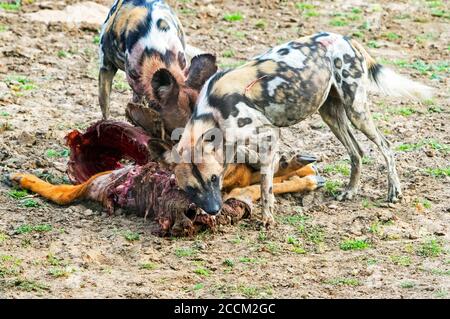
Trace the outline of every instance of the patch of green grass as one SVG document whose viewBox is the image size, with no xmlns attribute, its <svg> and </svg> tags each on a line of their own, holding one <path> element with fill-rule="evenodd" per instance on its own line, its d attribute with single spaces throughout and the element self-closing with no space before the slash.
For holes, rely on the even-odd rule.
<svg viewBox="0 0 450 319">
<path fill-rule="evenodd" d="M 230 49 L 223 51 L 222 56 L 225 58 L 231 58 L 235 56 L 235 53 L 233 49 Z"/>
<path fill-rule="evenodd" d="M 57 278 L 68 277 L 70 273 L 67 269 L 63 268 L 52 268 L 48 270 L 48 274 L 55 278 Z"/>
<path fill-rule="evenodd" d="M 191 248 L 187 247 L 183 247 L 181 248 L 177 248 L 175 251 L 175 255 L 180 258 L 183 257 L 190 257 L 196 254 L 197 252 L 197 251 Z"/>
<path fill-rule="evenodd" d="M 367 265 L 369 266 L 378 264 L 378 260 L 374 258 L 370 258 L 368 259 L 367 260 Z"/>
<path fill-rule="evenodd" d="M 180 13 L 184 15 L 195 15 L 196 13 L 196 11 L 192 9 L 188 8 L 183 8 L 179 10 Z"/>
<path fill-rule="evenodd" d="M 374 221 L 376 222 L 373 222 L 370 226 L 368 231 L 373 234 L 376 235 L 380 234 L 381 230 L 381 226 L 379 222 L 378 221 Z"/>
<path fill-rule="evenodd" d="M 198 284 L 194 285 L 193 290 L 195 291 L 203 289 L 205 286 L 203 283 L 196 283 Z"/>
<path fill-rule="evenodd" d="M 450 276 L 450 270 L 433 269 L 432 268 L 431 272 L 433 275 L 446 276 Z"/>
<path fill-rule="evenodd" d="M 26 199 L 22 201 L 21 200 L 21 205 L 28 208 L 36 208 L 42 206 L 36 200 L 32 199 Z"/>
<path fill-rule="evenodd" d="M 327 284 L 335 286 L 360 286 L 361 284 L 359 280 L 355 278 L 336 278 L 332 279 L 325 281 L 325 284 Z"/>
<path fill-rule="evenodd" d="M 246 257 L 241 257 L 239 260 L 239 262 L 244 263 L 258 263 L 258 260 L 254 258 Z"/>
<path fill-rule="evenodd" d="M 67 52 L 63 50 L 59 50 L 57 53 L 57 56 L 60 58 L 65 58 L 69 55 L 68 54 Z"/>
<path fill-rule="evenodd" d="M 240 21 L 244 19 L 244 16 L 239 12 L 235 12 L 233 13 L 229 13 L 224 15 L 223 19 L 228 22 L 235 22 Z"/>
<path fill-rule="evenodd" d="M 131 87 L 130 87 L 128 82 L 127 81 L 124 77 L 125 76 L 117 76 L 113 81 L 113 89 L 118 91 L 123 92 L 130 90 L 131 90 Z"/>
<path fill-rule="evenodd" d="M 2 232 L 0 232 L 0 245 L 5 242 L 9 239 L 9 236 L 6 234 Z"/>
<path fill-rule="evenodd" d="M 239 287 L 238 285 L 237 291 L 243 295 L 244 296 L 248 298 L 257 297 L 255 296 L 259 295 L 258 288 L 254 286 L 240 285 Z"/>
<path fill-rule="evenodd" d="M 15 280 L 14 279 L 13 286 L 18 289 L 23 290 L 29 292 L 40 292 L 45 290 L 49 290 L 49 287 L 46 285 L 37 281 L 25 279 L 21 279 L 19 278 Z"/>
<path fill-rule="evenodd" d="M 40 224 L 33 226 L 33 231 L 38 232 L 48 232 L 52 230 L 52 226 L 48 224 Z"/>
<path fill-rule="evenodd" d="M 394 109 L 389 111 L 389 113 L 397 115 L 401 115 L 407 117 L 412 115 L 418 112 L 414 109 L 410 107 L 404 107 L 402 108 Z"/>
<path fill-rule="evenodd" d="M 278 243 L 272 242 L 266 242 L 263 247 L 264 249 L 274 255 L 280 252 L 280 245 L 279 247 Z"/>
<path fill-rule="evenodd" d="M 246 33 L 245 33 L 242 31 L 233 31 L 232 30 L 231 35 L 238 39 L 242 40 L 246 38 Z M 244 61 L 239 62 L 243 64 L 240 65 L 247 63 Z"/>
<path fill-rule="evenodd" d="M 4 25 L 0 25 L 0 33 L 3 32 L 9 31 L 8 30 L 9 28 L 8 27 Z"/>
<path fill-rule="evenodd" d="M 49 265 L 57 267 L 58 266 L 65 265 L 63 259 L 57 257 L 52 253 L 48 253 L 46 257 L 47 262 Z"/>
<path fill-rule="evenodd" d="M 17 94 L 21 92 L 22 91 L 28 91 L 33 90 L 37 88 L 33 81 L 24 76 L 16 75 L 12 75 L 7 77 L 4 81 L 12 91 L 13 91 Z"/>
<path fill-rule="evenodd" d="M 390 259 L 393 264 L 403 266 L 407 267 L 411 265 L 412 261 L 410 256 L 402 255 L 393 255 L 389 257 L 391 258 Z"/>
<path fill-rule="evenodd" d="M 412 61 L 414 62 L 409 62 L 405 60 L 401 59 L 397 60 L 392 60 L 382 59 L 384 64 L 391 64 L 401 68 L 410 68 L 417 71 L 423 75 L 428 75 L 432 79 L 439 78 L 439 76 L 447 74 L 450 72 L 450 61 L 438 61 L 433 63 L 429 63 L 419 59 Z"/>
<path fill-rule="evenodd" d="M 329 23 L 331 26 L 340 27 L 347 26 L 349 24 L 348 21 L 347 21 L 341 17 L 335 17 L 329 21 Z"/>
<path fill-rule="evenodd" d="M 335 197 L 339 194 L 339 191 L 342 186 L 342 182 L 334 180 L 327 180 L 325 183 L 324 188 L 325 192 L 330 195 L 330 196 Z"/>
<path fill-rule="evenodd" d="M 194 272 L 195 274 L 206 277 L 210 276 L 210 271 L 208 269 L 201 267 L 200 267 L 194 270 Z"/>
<path fill-rule="evenodd" d="M 225 259 L 223 263 L 225 266 L 230 267 L 234 267 L 235 265 L 234 261 L 231 259 Z"/>
<path fill-rule="evenodd" d="M 430 106 L 429 106 L 427 110 L 430 113 L 440 113 L 444 112 L 444 109 L 442 107 L 434 105 Z"/>
<path fill-rule="evenodd" d="M 320 16 L 319 12 L 315 10 L 306 10 L 303 12 L 303 16 L 308 18 L 311 17 L 315 17 Z"/>
<path fill-rule="evenodd" d="M 356 250 L 363 250 L 371 247 L 370 243 L 369 242 L 365 240 L 349 239 L 349 240 L 342 241 L 340 245 L 340 249 L 345 251 Z"/>
<path fill-rule="evenodd" d="M 328 174 L 340 174 L 344 176 L 350 176 L 350 169 L 349 165 L 347 161 L 341 161 L 333 164 L 327 165 L 324 168 L 324 172 Z"/>
<path fill-rule="evenodd" d="M 410 289 L 415 287 L 415 283 L 413 282 L 407 281 L 405 281 L 401 283 L 400 286 L 401 288 L 406 289 Z"/>
<path fill-rule="evenodd" d="M 157 269 L 157 265 L 156 264 L 151 262 L 146 262 L 148 263 L 144 263 L 140 264 L 139 268 L 142 270 L 153 270 Z"/>
<path fill-rule="evenodd" d="M 22 260 L 13 256 L 9 255 L 0 255 L 0 278 L 2 278 L 19 275 L 22 271 L 22 267 L 21 266 Z"/>
<path fill-rule="evenodd" d="M 139 241 L 140 239 L 140 234 L 137 233 L 132 231 L 126 231 L 122 234 L 125 239 L 130 242 Z"/>
<path fill-rule="evenodd" d="M 431 209 L 432 205 L 432 203 L 428 200 L 424 198 L 417 198 L 414 202 L 415 205 L 420 204 L 426 209 Z"/>
<path fill-rule="evenodd" d="M 100 43 L 100 39 L 101 41 L 100 35 L 95 35 L 93 38 L 93 43 L 99 45 Z"/>
<path fill-rule="evenodd" d="M 291 235 L 287 237 L 287 243 L 295 246 L 298 245 L 299 242 L 298 239 L 294 236 Z"/>
<path fill-rule="evenodd" d="M 362 39 L 363 37 L 364 39 L 364 33 L 361 31 L 353 31 L 352 36 L 358 38 Z"/>
<path fill-rule="evenodd" d="M 271 286 L 270 285 L 263 287 L 256 287 L 258 286 L 239 284 L 235 289 L 237 293 L 247 298 L 255 298 L 261 296 L 271 296 L 273 295 L 273 291 Z"/>
<path fill-rule="evenodd" d="M 389 32 L 385 34 L 384 33 L 384 37 L 390 41 L 393 41 L 398 40 L 402 37 L 400 35 L 394 32 Z"/>
<path fill-rule="evenodd" d="M 441 243 L 439 240 L 432 238 L 429 239 L 421 243 L 416 252 L 419 256 L 426 257 L 436 257 L 440 256 L 443 252 L 443 248 Z"/>
<path fill-rule="evenodd" d="M 442 288 L 440 289 L 435 293 L 435 297 L 438 298 L 446 299 L 449 295 L 448 291 L 446 289 Z"/>
<path fill-rule="evenodd" d="M 431 11 L 431 15 L 435 17 L 450 19 L 450 12 L 446 10 L 440 9 L 432 9 Z"/>
<path fill-rule="evenodd" d="M 315 9 L 315 5 L 311 4 L 312 3 L 297 2 L 295 5 L 297 9 L 302 10 L 306 10 Z"/>
<path fill-rule="evenodd" d="M 319 244 L 323 242 L 325 238 L 325 233 L 321 226 L 315 225 L 306 224 L 304 227 L 298 229 L 303 238 L 308 241 L 314 244 Z"/>
<path fill-rule="evenodd" d="M 296 246 L 294 246 L 292 250 L 294 253 L 299 254 L 306 254 L 307 252 L 304 248 L 298 245 Z"/>
<path fill-rule="evenodd" d="M 52 226 L 48 224 L 42 224 L 34 225 L 24 224 L 16 228 L 15 233 L 18 234 L 25 234 L 33 232 L 48 232 L 52 230 Z"/>
<path fill-rule="evenodd" d="M 45 156 L 51 158 L 60 158 L 69 157 L 70 155 L 70 150 L 68 149 L 63 149 L 58 151 L 53 149 L 47 149 L 45 152 Z"/>
<path fill-rule="evenodd" d="M 414 144 L 406 143 L 404 144 L 402 144 L 396 147 L 395 150 L 398 151 L 408 152 L 417 150 L 421 148 L 422 146 L 422 144 L 418 143 L 412 143 Z"/>
<path fill-rule="evenodd" d="M 309 218 L 308 216 L 300 214 L 295 214 L 297 215 L 283 216 L 282 218 L 282 222 L 283 224 L 287 224 L 292 226 L 296 226 L 296 227 L 305 223 Z"/>
<path fill-rule="evenodd" d="M 379 48 L 380 46 L 377 41 L 373 40 L 372 40 L 368 42 L 367 45 L 370 48 Z"/>
<path fill-rule="evenodd" d="M 9 116 L 10 114 L 9 113 L 5 111 L 1 111 L 0 114 L 0 116 L 5 117 Z"/>
<path fill-rule="evenodd" d="M 444 5 L 442 1 L 438 0 L 426 0 L 427 6 L 430 8 L 435 8 L 442 7 Z"/>
<path fill-rule="evenodd" d="M 267 26 L 267 22 L 264 20 L 258 20 L 255 24 L 255 28 L 264 30 Z"/>
<path fill-rule="evenodd" d="M 402 144 L 394 148 L 398 151 L 405 151 L 403 152 L 415 151 L 421 149 L 425 146 L 427 146 L 432 149 L 443 153 L 449 153 L 450 151 L 450 145 L 442 143 L 437 140 L 433 139 L 425 139 L 417 143 L 408 143 Z"/>
<path fill-rule="evenodd" d="M 441 178 L 446 176 L 450 176 L 450 167 L 445 167 L 447 168 L 427 168 L 425 171 L 425 173 L 433 177 L 437 178 Z"/>
<path fill-rule="evenodd" d="M 7 2 L 1 1 L 0 4 L 0 8 L 6 11 L 19 11 L 21 8 L 21 1 L 19 0 L 14 1 L 16 2 Z"/>
<path fill-rule="evenodd" d="M 9 191 L 8 194 L 10 197 L 17 200 L 22 199 L 27 196 L 29 195 L 27 191 L 27 190 L 14 189 L 14 190 Z"/>
<path fill-rule="evenodd" d="M 361 14 L 363 11 L 361 8 L 355 7 L 353 8 L 352 8 L 351 12 L 354 14 Z"/>
</svg>

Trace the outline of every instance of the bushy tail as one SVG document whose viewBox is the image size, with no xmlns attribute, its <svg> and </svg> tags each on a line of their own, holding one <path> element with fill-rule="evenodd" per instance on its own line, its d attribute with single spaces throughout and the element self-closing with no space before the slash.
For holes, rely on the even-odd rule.
<svg viewBox="0 0 450 319">
<path fill-rule="evenodd" d="M 46 182 L 31 174 L 14 174 L 9 178 L 14 182 L 18 183 L 21 188 L 26 189 L 38 194 L 55 203 L 61 205 L 68 205 L 79 199 L 83 199 L 87 192 L 91 183 L 98 177 L 110 172 L 104 172 L 91 177 L 88 181 L 78 185 L 54 185 Z"/>
<path fill-rule="evenodd" d="M 426 100 L 432 98 L 432 88 L 417 82 L 411 80 L 376 62 L 374 58 L 371 57 L 361 44 L 354 40 L 350 40 L 351 43 L 355 50 L 359 51 L 363 55 L 366 60 L 369 73 L 369 77 L 372 83 L 382 92 L 387 95 L 397 97 L 404 97 L 422 100 Z"/>
</svg>

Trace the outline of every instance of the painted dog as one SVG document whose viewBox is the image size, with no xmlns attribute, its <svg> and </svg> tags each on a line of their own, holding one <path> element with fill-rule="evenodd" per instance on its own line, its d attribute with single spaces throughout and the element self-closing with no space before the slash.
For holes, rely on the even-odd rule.
<svg viewBox="0 0 450 319">
<path fill-rule="evenodd" d="M 285 127 L 298 123 L 318 111 L 325 122 L 345 147 L 351 159 L 351 176 L 347 189 L 339 196 L 339 200 L 351 199 L 357 194 L 361 173 L 362 151 L 351 130 L 351 124 L 375 143 L 385 158 L 388 172 L 388 201 L 397 202 L 401 196 L 400 182 L 396 171 L 394 157 L 388 142 L 375 126 L 368 108 L 367 91 L 371 83 L 386 94 L 414 98 L 430 98 L 431 88 L 407 79 L 378 64 L 359 43 L 340 35 L 322 32 L 277 46 L 242 66 L 235 69 L 217 73 L 207 82 L 201 92 L 194 112 L 183 133 L 176 150 L 166 155 L 168 161 L 174 160 L 174 155 L 179 156 L 175 171 L 178 183 L 200 207 L 210 214 L 218 213 L 222 204 L 220 189 L 227 163 L 225 159 L 224 146 L 217 147 L 217 132 L 221 133 L 220 142 L 227 145 L 257 139 L 267 143 L 259 149 L 258 156 L 261 167 L 261 194 L 263 223 L 268 225 L 274 221 L 273 216 L 274 201 L 272 185 L 276 150 L 276 127 Z M 200 148 L 202 153 L 201 161 L 193 161 L 192 154 Z"/>
<path fill-rule="evenodd" d="M 99 84 L 99 101 L 104 119 L 108 118 L 110 113 L 109 109 L 111 88 L 113 79 L 118 69 L 125 71 L 127 79 L 134 93 L 135 102 L 144 96 L 149 103 L 156 102 L 162 107 L 162 113 L 166 112 L 170 113 L 177 112 L 179 118 L 186 122 L 197 97 L 198 92 L 209 77 L 217 71 L 214 56 L 207 54 L 201 54 L 200 50 L 186 45 L 184 32 L 181 24 L 174 12 L 163 0 L 116 0 L 111 9 L 102 28 L 99 53 L 100 59 Z M 171 124 L 178 128 L 175 118 Z"/>
</svg>

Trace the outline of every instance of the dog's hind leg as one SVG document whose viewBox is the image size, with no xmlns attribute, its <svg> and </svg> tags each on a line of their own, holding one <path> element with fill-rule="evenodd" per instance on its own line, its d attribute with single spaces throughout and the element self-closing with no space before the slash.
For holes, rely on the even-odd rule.
<svg viewBox="0 0 450 319">
<path fill-rule="evenodd" d="M 319 110 L 320 115 L 331 130 L 344 146 L 349 154 L 351 162 L 351 174 L 349 183 L 346 190 L 336 198 L 339 200 L 352 199 L 357 194 L 359 187 L 361 172 L 362 159 L 363 153 L 351 130 L 350 123 L 347 117 L 342 100 L 337 96 L 335 91 L 332 91 L 323 106 Z"/>
<path fill-rule="evenodd" d="M 354 100 L 352 104 L 345 104 L 345 109 L 348 117 L 354 126 L 376 145 L 385 159 L 388 172 L 388 202 L 398 202 L 402 195 L 401 191 L 401 187 L 396 168 L 394 155 L 390 148 L 390 144 L 377 128 L 373 121 L 368 107 L 366 90 L 365 87 L 360 86 L 356 92 Z"/>
<path fill-rule="evenodd" d="M 108 119 L 110 112 L 109 108 L 110 104 L 110 97 L 113 79 L 118 69 L 111 65 L 106 66 L 101 66 L 99 73 L 99 102 L 104 120 Z"/>
</svg>

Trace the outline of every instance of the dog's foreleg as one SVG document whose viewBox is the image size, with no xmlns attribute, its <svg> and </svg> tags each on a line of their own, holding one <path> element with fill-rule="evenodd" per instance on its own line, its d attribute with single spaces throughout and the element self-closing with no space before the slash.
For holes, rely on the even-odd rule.
<svg viewBox="0 0 450 319">
<path fill-rule="evenodd" d="M 275 222 L 273 215 L 274 209 L 274 205 L 275 199 L 274 201 L 273 186 L 273 174 L 274 176 L 273 167 L 273 163 L 261 167 L 261 183 L 260 188 L 261 192 L 262 218 L 263 224 L 267 227 Z"/>
<path fill-rule="evenodd" d="M 99 75 L 99 103 L 101 108 L 103 119 L 107 120 L 110 114 L 110 97 L 113 79 L 117 71 L 117 68 L 110 66 L 104 66 L 100 68 Z"/>
</svg>

